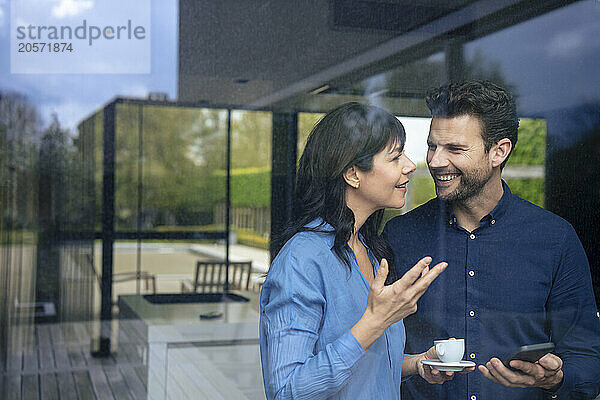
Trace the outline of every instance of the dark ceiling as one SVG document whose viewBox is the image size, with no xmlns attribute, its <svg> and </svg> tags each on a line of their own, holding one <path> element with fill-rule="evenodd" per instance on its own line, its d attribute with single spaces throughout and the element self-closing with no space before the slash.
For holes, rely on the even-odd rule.
<svg viewBox="0 0 600 400">
<path fill-rule="evenodd" d="M 181 101 L 250 108 L 289 110 L 324 111 L 342 102 L 380 95 L 380 102 L 391 110 L 402 110 L 405 115 L 427 115 L 421 98 L 427 87 L 447 79 L 449 72 L 445 59 L 448 48 L 478 36 L 497 30 L 564 4 L 565 1 L 473 0 L 412 0 L 304 0 L 300 1 L 266 0 L 226 0 L 216 1 L 180 0 L 179 41 L 179 79 L 178 96 Z"/>
</svg>

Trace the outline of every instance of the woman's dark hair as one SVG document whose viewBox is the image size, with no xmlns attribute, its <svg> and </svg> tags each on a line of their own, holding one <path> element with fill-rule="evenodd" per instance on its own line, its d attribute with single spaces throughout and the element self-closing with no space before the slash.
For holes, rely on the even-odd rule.
<svg viewBox="0 0 600 400">
<path fill-rule="evenodd" d="M 397 118 L 381 108 L 352 102 L 344 104 L 326 114 L 312 130 L 301 158 L 297 176 L 297 182 L 294 206 L 294 217 L 284 232 L 273 240 L 273 250 L 276 255 L 283 245 L 295 234 L 302 231 L 314 231 L 323 232 L 323 225 L 315 227 L 304 226 L 319 217 L 335 229 L 334 252 L 350 268 L 350 263 L 346 246 L 353 230 L 355 221 L 353 212 L 346 206 L 345 193 L 347 185 L 342 174 L 353 166 L 362 171 L 372 170 L 374 156 L 391 144 L 399 144 L 403 147 L 405 140 L 405 129 Z M 388 260 L 391 273 L 393 262 L 393 253 L 387 241 L 378 234 L 378 229 L 381 224 L 384 210 L 379 210 L 372 214 L 361 227 L 360 231 L 369 247 L 379 262 L 383 257 Z M 392 280 L 393 276 L 388 276 L 388 281 Z"/>
</svg>

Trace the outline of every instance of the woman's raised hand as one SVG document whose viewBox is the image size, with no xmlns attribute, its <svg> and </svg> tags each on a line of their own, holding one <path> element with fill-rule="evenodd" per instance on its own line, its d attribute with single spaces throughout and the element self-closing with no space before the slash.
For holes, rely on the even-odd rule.
<svg viewBox="0 0 600 400">
<path fill-rule="evenodd" d="M 386 286 L 385 282 L 389 271 L 387 260 L 382 260 L 368 295 L 366 311 L 351 331 L 365 350 L 392 324 L 417 311 L 417 302 L 431 284 L 448 265 L 443 261 L 430 269 L 429 266 L 432 261 L 432 257 L 424 257 L 401 278 L 392 284 Z"/>
<path fill-rule="evenodd" d="M 382 259 L 380 266 L 368 296 L 367 305 L 367 311 L 371 312 L 375 318 L 380 319 L 386 328 L 392 324 L 417 311 L 417 301 L 425 292 L 429 286 L 446 267 L 447 263 L 443 262 L 438 264 L 430 270 L 429 266 L 432 260 L 432 257 L 424 257 L 401 278 L 397 281 L 390 285 L 384 286 L 389 270 L 387 260 Z"/>
</svg>

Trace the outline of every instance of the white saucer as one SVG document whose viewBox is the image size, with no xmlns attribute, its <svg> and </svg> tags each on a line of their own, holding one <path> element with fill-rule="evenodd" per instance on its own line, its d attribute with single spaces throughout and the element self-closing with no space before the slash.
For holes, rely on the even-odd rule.
<svg viewBox="0 0 600 400">
<path fill-rule="evenodd" d="M 456 362 L 445 363 L 438 359 L 427 359 L 425 360 L 421 360 L 422 364 L 431 366 L 440 371 L 452 371 L 456 372 L 461 371 L 465 368 L 472 367 L 476 365 L 474 362 L 468 361 L 463 360 Z"/>
</svg>

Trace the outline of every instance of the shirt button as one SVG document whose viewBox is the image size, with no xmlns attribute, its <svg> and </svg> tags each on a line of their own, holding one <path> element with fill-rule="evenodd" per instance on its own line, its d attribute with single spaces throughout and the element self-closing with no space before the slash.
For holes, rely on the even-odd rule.
<svg viewBox="0 0 600 400">
<path fill-rule="evenodd" d="M 493 220 L 492 218 L 491 223 L 493 226 L 496 222 L 496 220 L 494 219 Z"/>
<path fill-rule="evenodd" d="M 470 234 L 470 239 L 475 239 L 476 238 L 475 234 Z"/>
<path fill-rule="evenodd" d="M 552 395 L 551 398 L 554 399 L 558 398 L 558 395 L 554 394 L 556 395 Z"/>
<path fill-rule="evenodd" d="M 475 316 L 475 311 L 471 310 L 469 313 L 470 316 L 473 317 Z"/>
<path fill-rule="evenodd" d="M 475 353 L 472 353 L 468 356 L 472 359 L 475 359 L 476 357 Z"/>
<path fill-rule="evenodd" d="M 469 399 L 473 400 L 477 400 L 477 396 L 473 395 L 469 397 L 471 398 Z"/>
<path fill-rule="evenodd" d="M 468 273 L 469 276 L 473 277 L 475 274 L 473 270 L 469 270 Z"/>
</svg>

